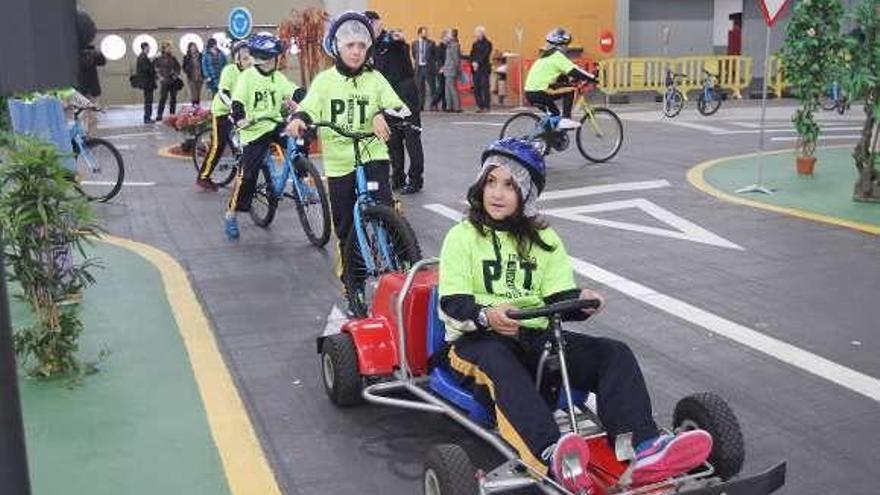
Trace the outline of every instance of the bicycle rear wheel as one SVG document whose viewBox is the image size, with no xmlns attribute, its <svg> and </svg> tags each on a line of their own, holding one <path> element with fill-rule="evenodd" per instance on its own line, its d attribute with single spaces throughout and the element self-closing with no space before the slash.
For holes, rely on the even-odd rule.
<svg viewBox="0 0 880 495">
<path fill-rule="evenodd" d="M 367 315 L 379 278 L 386 273 L 394 271 L 405 271 L 421 258 L 421 251 L 414 232 L 408 222 L 391 207 L 383 205 L 370 205 L 362 211 L 362 223 L 365 235 L 366 245 L 361 247 L 354 229 L 349 233 L 344 249 L 343 283 L 345 287 L 350 309 L 356 317 L 363 317 Z M 374 266 L 372 270 L 368 269 L 363 256 L 369 256 Z"/>
<path fill-rule="evenodd" d="M 664 115 L 669 118 L 674 118 L 680 113 L 683 108 L 684 100 L 681 91 L 677 89 L 671 89 L 666 92 L 664 99 Z"/>
<path fill-rule="evenodd" d="M 329 204 L 324 183 L 320 174 L 314 164 L 307 158 L 301 156 L 294 162 L 294 170 L 301 187 L 303 195 L 301 198 L 297 186 L 292 189 L 298 215 L 304 231 L 311 243 L 317 247 L 323 247 L 329 240 L 331 232 L 331 220 Z"/>
<path fill-rule="evenodd" d="M 106 202 L 118 194 L 122 186 L 124 178 L 124 169 L 123 160 L 118 150 L 109 142 L 99 138 L 89 138 L 84 141 L 85 149 L 76 152 L 76 175 L 80 188 L 85 196 L 91 200 L 101 202 Z"/>
<path fill-rule="evenodd" d="M 267 228 L 272 222 L 275 216 L 278 204 L 278 198 L 274 191 L 274 188 L 269 169 L 263 166 L 257 176 L 256 184 L 249 214 L 253 222 L 258 226 L 262 228 Z"/>
<path fill-rule="evenodd" d="M 237 173 L 237 169 L 239 157 L 237 152 L 230 146 L 226 145 L 223 153 L 218 160 L 211 177 L 218 186 L 224 187 L 231 183 Z M 197 175 L 199 174 L 203 163 L 212 146 L 212 129 L 205 129 L 195 136 L 192 154 L 192 161 Z"/>
<path fill-rule="evenodd" d="M 619 151 L 622 145 L 623 137 L 623 127 L 620 119 L 612 110 L 601 107 L 597 107 L 586 113 L 581 121 L 581 125 L 576 132 L 576 140 L 579 151 L 587 159 L 596 163 L 604 162 L 614 157 Z"/>
<path fill-rule="evenodd" d="M 536 133 L 538 124 L 540 120 L 540 117 L 531 112 L 520 112 L 509 118 L 504 124 L 500 133 L 500 138 L 510 137 L 523 138 L 530 136 Z"/>
</svg>

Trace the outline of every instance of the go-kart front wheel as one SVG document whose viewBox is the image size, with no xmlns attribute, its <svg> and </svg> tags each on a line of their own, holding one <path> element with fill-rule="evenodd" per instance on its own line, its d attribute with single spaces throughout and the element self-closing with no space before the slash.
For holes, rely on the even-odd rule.
<svg viewBox="0 0 880 495">
<path fill-rule="evenodd" d="M 476 472 L 466 452 L 458 444 L 443 444 L 433 446 L 426 456 L 425 467 L 423 475 L 423 495 L 474 495 L 478 493 L 478 486 L 476 478 Z"/>
<path fill-rule="evenodd" d="M 726 480 L 739 473 L 743 465 L 745 455 L 743 438 L 739 423 L 732 410 L 725 400 L 713 393 L 697 393 L 683 398 L 675 405 L 673 424 L 676 431 L 682 430 L 703 429 L 711 435 L 713 440 L 713 446 L 708 461 L 713 467 L 716 473 L 722 480 Z"/>
<path fill-rule="evenodd" d="M 351 335 L 344 333 L 329 336 L 324 340 L 321 348 L 322 376 L 327 395 L 334 404 L 342 407 L 355 405 L 362 401 L 363 380 L 358 370 L 358 356 Z"/>
</svg>

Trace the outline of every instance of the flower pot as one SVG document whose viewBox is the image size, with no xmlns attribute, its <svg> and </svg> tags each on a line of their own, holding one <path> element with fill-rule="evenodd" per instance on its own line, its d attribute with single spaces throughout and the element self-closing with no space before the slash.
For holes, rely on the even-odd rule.
<svg viewBox="0 0 880 495">
<path fill-rule="evenodd" d="M 798 175 L 812 176 L 815 166 L 816 160 L 816 156 L 797 156 L 796 161 L 796 168 Z"/>
</svg>

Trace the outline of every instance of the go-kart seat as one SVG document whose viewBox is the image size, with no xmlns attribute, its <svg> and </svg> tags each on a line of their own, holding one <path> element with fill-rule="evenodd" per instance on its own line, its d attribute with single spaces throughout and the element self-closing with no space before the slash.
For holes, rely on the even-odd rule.
<svg viewBox="0 0 880 495">
<path fill-rule="evenodd" d="M 478 423 L 485 425 L 491 425 L 490 416 L 483 406 L 478 403 L 470 392 L 458 384 L 450 372 L 442 366 L 435 366 L 430 374 L 429 386 L 436 394 L 468 412 L 469 418 Z M 445 346 L 445 326 L 438 316 L 439 300 L 438 290 L 435 286 L 431 293 L 427 318 L 427 353 L 429 358 L 436 352 L 441 351 Z"/>
</svg>

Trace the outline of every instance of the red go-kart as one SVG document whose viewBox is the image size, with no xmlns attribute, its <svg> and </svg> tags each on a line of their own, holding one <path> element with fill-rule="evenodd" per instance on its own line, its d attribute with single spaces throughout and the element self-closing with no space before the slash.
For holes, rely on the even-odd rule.
<svg viewBox="0 0 880 495">
<path fill-rule="evenodd" d="M 445 328 L 436 313 L 438 305 L 436 259 L 419 261 L 408 273 L 390 273 L 380 279 L 368 317 L 346 321 L 338 334 L 320 336 L 317 341 L 326 393 L 337 406 L 350 406 L 366 401 L 385 405 L 443 414 L 492 445 L 508 461 L 488 472 L 475 469 L 464 449 L 455 444 L 434 445 L 426 456 L 423 483 L 425 495 L 469 495 L 499 493 L 534 486 L 549 494 L 570 494 L 561 485 L 547 476 L 533 472 L 520 459 L 515 450 L 498 435 L 490 415 L 442 367 L 428 368 L 428 356 L 444 347 Z M 510 315 L 522 319 L 545 315 L 550 319 L 555 345 L 544 351 L 535 381 L 538 388 L 545 372 L 554 369 L 563 376 L 557 418 L 562 432 L 573 431 L 585 437 L 590 447 L 589 472 L 594 481 L 591 495 L 679 494 L 698 495 L 760 495 L 772 493 L 784 484 L 786 464 L 782 462 L 762 473 L 747 477 L 738 477 L 744 458 L 743 440 L 739 424 L 731 409 L 723 399 L 713 393 L 698 393 L 682 398 L 675 407 L 672 430 L 702 428 L 713 436 L 713 449 L 707 462 L 690 473 L 645 486 L 633 487 L 629 482 L 633 454 L 628 435 L 620 435 L 612 446 L 586 396 L 570 388 L 566 371 L 561 315 L 588 301 L 568 301 Z M 413 398 L 399 398 L 402 390 L 408 392 Z"/>
</svg>

